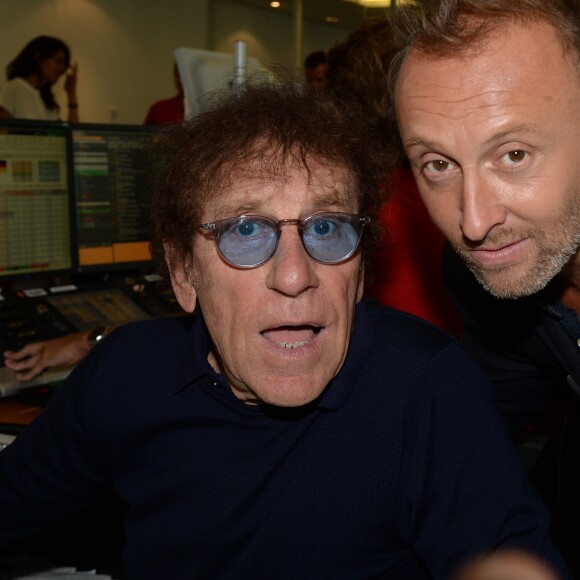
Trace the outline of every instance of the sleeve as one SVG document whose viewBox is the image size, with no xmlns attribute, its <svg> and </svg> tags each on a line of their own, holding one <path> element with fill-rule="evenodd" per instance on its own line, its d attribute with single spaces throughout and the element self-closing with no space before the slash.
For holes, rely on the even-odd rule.
<svg viewBox="0 0 580 580">
<path fill-rule="evenodd" d="M 506 428 L 492 400 L 490 386 L 483 374 L 457 345 L 451 345 L 440 352 L 425 369 L 420 383 L 410 395 L 404 418 L 404 444 L 402 476 L 408 525 L 408 539 L 421 560 L 427 563 L 435 579 L 448 579 L 450 573 L 470 559 L 496 548 L 517 547 L 539 555 L 561 572 L 563 578 L 570 578 L 562 558 L 549 537 L 549 514 L 529 483 Z"/>
<path fill-rule="evenodd" d="M 12 115 L 14 115 L 15 107 L 15 93 L 12 89 L 11 85 L 4 83 L 0 88 L 0 106 Z"/>
<path fill-rule="evenodd" d="M 113 489 L 113 484 L 107 476 L 107 468 L 97 441 L 93 440 L 86 424 L 90 406 L 86 402 L 86 391 L 91 388 L 91 373 L 95 364 L 94 357 L 88 356 L 55 393 L 44 412 L 25 429 L 12 444 L 0 453 L 0 548 L 6 548 L 76 513 L 92 501 L 100 498 Z"/>
</svg>

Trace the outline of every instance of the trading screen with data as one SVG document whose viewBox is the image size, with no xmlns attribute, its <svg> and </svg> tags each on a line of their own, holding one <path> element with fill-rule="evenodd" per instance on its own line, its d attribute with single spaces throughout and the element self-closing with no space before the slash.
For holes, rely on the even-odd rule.
<svg viewBox="0 0 580 580">
<path fill-rule="evenodd" d="M 36 274 L 44 274 L 69 271 L 72 267 L 71 210 L 72 191 L 70 187 L 67 148 L 67 128 L 60 124 L 19 122 L 3 119 L 0 123 L 0 279 L 21 278 Z"/>
<path fill-rule="evenodd" d="M 75 198 L 75 213 L 79 271 L 105 270 L 142 266 L 151 263 L 148 201 L 151 188 L 149 143 L 152 129 L 148 127 L 113 125 L 72 125 L 73 167 Z"/>
</svg>

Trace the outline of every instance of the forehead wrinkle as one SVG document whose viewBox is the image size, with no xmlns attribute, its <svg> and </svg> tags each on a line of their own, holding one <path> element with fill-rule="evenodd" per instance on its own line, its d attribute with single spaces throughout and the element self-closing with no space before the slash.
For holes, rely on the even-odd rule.
<svg viewBox="0 0 580 580">
<path fill-rule="evenodd" d="M 276 196 L 276 191 L 253 200 L 226 200 L 225 203 L 219 205 L 217 212 L 219 219 L 245 214 L 255 214 L 266 213 L 270 200 Z M 335 188 L 331 191 L 313 192 L 309 206 L 308 211 L 316 211 L 330 207 L 336 207 L 342 210 L 352 209 L 352 202 L 355 196 L 349 196 L 348 191 L 341 193 Z"/>
<path fill-rule="evenodd" d="M 254 213 L 271 199 L 275 195 L 275 191 L 270 191 L 277 185 L 281 185 L 286 182 L 287 178 L 275 172 L 269 173 L 255 169 L 255 165 L 249 164 L 242 167 L 238 166 L 231 170 L 224 179 L 220 180 L 221 189 L 230 191 L 218 193 L 206 206 L 206 210 L 212 207 L 216 215 L 211 219 L 222 219 L 246 213 Z M 253 198 L 245 194 L 252 190 L 260 194 Z M 241 184 L 236 192 L 236 183 Z"/>
<path fill-rule="evenodd" d="M 211 219 L 221 219 L 249 213 L 267 213 L 268 206 L 280 194 L 280 190 L 299 176 L 306 176 L 306 185 L 309 195 L 309 202 L 306 211 L 315 211 L 330 207 L 342 209 L 353 209 L 356 204 L 357 197 L 354 189 L 352 172 L 345 167 L 333 165 L 329 162 L 312 157 L 306 165 L 295 162 L 289 162 L 278 171 L 267 171 L 257 163 L 241 167 L 230 173 L 226 188 L 232 191 L 216 196 L 214 209 L 217 214 Z M 236 193 L 235 181 L 239 181 L 239 188 Z"/>
<path fill-rule="evenodd" d="M 329 207 L 336 207 L 340 209 L 353 209 L 356 204 L 357 198 L 353 185 L 353 178 L 348 171 L 344 179 L 341 183 L 343 187 L 337 187 L 337 181 L 332 173 L 328 176 L 332 179 L 332 183 L 326 182 L 315 175 L 315 179 L 309 178 L 308 184 L 312 193 L 312 201 L 311 206 L 315 211 Z M 336 173 L 343 173 L 339 169 Z"/>
<path fill-rule="evenodd" d="M 514 126 L 507 126 L 502 130 L 494 134 L 484 142 L 484 145 L 490 145 L 497 141 L 499 141 L 511 137 L 515 139 L 523 135 L 534 137 L 541 133 L 540 129 L 534 125 L 526 123 L 522 123 Z"/>
<path fill-rule="evenodd" d="M 440 107 L 447 107 L 440 112 L 432 110 L 434 99 L 434 92 L 441 90 L 447 91 L 454 90 L 458 92 L 462 90 L 461 86 L 453 88 L 443 85 L 427 85 L 423 94 L 411 94 L 410 98 L 418 103 L 413 108 L 418 108 L 430 114 L 459 119 L 464 118 L 472 114 L 502 106 L 506 103 L 506 98 L 510 99 L 509 104 L 514 96 L 509 94 L 510 87 L 482 90 L 464 97 L 458 98 L 447 97 L 443 99 L 438 100 L 437 103 Z M 421 106 L 421 103 L 427 103 L 427 106 Z"/>
<path fill-rule="evenodd" d="M 476 108 L 454 116 L 446 113 L 427 111 L 430 117 L 445 120 L 451 119 L 462 122 L 463 132 L 467 135 L 470 127 L 482 125 L 487 129 L 489 125 L 494 132 L 482 142 L 486 146 L 511 136 L 515 138 L 521 135 L 536 136 L 542 133 L 538 127 L 530 123 L 521 123 L 510 126 L 512 111 L 503 111 L 493 114 L 489 113 L 498 107 L 493 103 L 476 107 Z M 410 148 L 422 146 L 432 149 L 436 149 L 442 146 L 437 140 L 427 136 L 423 137 L 419 134 L 429 129 L 429 125 L 416 128 L 409 130 L 410 136 L 403 140 L 404 146 Z M 477 116 L 480 118 L 474 120 L 471 116 Z M 487 111 L 487 115 L 483 114 Z"/>
<path fill-rule="evenodd" d="M 482 114 L 486 111 L 497 109 L 497 103 L 490 103 L 486 105 L 474 104 L 473 106 L 469 105 L 467 109 L 463 106 L 460 111 L 458 105 L 464 103 L 468 103 L 469 99 L 452 100 L 438 101 L 439 110 L 433 110 L 433 96 L 427 94 L 420 97 L 415 96 L 411 97 L 416 101 L 421 101 L 427 104 L 423 107 L 420 102 L 413 103 L 411 109 L 415 114 L 419 112 L 427 116 L 428 121 L 413 121 L 407 131 L 408 135 L 403 135 L 403 143 L 409 146 L 413 146 L 419 143 L 427 144 L 429 140 L 428 136 L 422 137 L 420 134 L 429 129 L 435 120 L 445 124 L 451 121 L 463 122 L 464 127 L 481 124 L 483 122 L 487 124 L 491 120 L 502 116 L 504 113 Z M 436 127 L 438 135 L 440 132 L 440 128 Z M 474 115 L 480 118 L 473 120 Z M 415 137 L 415 133 L 419 134 Z"/>
<path fill-rule="evenodd" d="M 258 214 L 267 205 L 270 198 L 273 197 L 273 194 L 261 196 L 255 199 L 233 199 L 227 198 L 216 205 L 216 213 L 220 220 L 221 219 L 232 217 L 244 214 Z"/>
</svg>

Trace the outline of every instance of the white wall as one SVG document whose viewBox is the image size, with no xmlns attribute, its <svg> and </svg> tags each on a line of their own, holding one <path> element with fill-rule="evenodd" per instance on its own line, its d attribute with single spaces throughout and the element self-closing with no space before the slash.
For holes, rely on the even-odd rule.
<svg viewBox="0 0 580 580">
<path fill-rule="evenodd" d="M 293 38 L 294 30 L 293 16 L 258 9 L 225 1 L 211 4 L 211 17 L 212 49 L 221 52 L 233 53 L 233 43 L 238 40 L 246 41 L 248 56 L 257 58 L 266 67 L 275 67 L 282 65 L 291 68 L 293 64 L 294 50 Z M 302 27 L 302 62 L 305 56 L 314 50 L 326 50 L 337 42 L 345 39 L 349 31 L 332 25 L 305 21 Z"/>
<path fill-rule="evenodd" d="M 65 41 L 71 49 L 73 60 L 79 63 L 79 112 L 81 121 L 98 122 L 141 123 L 151 102 L 175 94 L 172 75 L 173 49 L 179 45 L 232 53 L 234 40 L 245 40 L 248 44 L 248 56 L 256 57 L 265 65 L 284 65 L 291 68 L 293 61 L 293 20 L 291 16 L 220 1 L 200 0 L 0 0 L 0 81 L 4 78 L 4 68 L 30 39 L 41 34 L 57 36 Z M 303 26 L 302 57 L 314 50 L 324 50 L 346 37 L 349 31 L 330 25 L 305 22 Z M 55 93 L 63 108 L 62 115 L 66 119 L 66 100 L 61 82 L 55 88 Z"/>
</svg>

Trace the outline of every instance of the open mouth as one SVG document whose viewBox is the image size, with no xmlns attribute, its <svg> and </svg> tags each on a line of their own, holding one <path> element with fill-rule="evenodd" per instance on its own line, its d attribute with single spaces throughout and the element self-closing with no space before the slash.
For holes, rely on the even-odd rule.
<svg viewBox="0 0 580 580">
<path fill-rule="evenodd" d="M 321 331 L 323 327 L 308 325 L 300 325 L 298 326 L 282 326 L 265 330 L 261 332 L 262 336 L 268 340 L 283 348 L 290 349 L 294 349 L 299 348 L 307 344 L 315 338 Z"/>
</svg>

